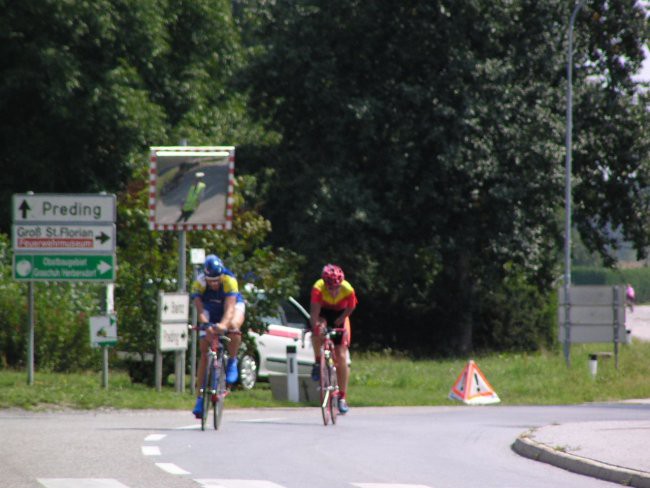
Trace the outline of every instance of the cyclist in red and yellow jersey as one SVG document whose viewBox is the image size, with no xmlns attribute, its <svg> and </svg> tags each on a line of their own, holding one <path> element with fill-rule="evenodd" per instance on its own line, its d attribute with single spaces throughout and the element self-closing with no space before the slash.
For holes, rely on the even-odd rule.
<svg viewBox="0 0 650 488">
<path fill-rule="evenodd" d="M 322 336 L 326 327 L 333 328 L 345 328 L 347 333 L 343 336 L 339 335 L 333 339 L 335 346 L 334 360 L 336 365 L 339 388 L 339 397 L 338 408 L 341 414 L 345 414 L 349 410 L 346 398 L 349 374 L 349 369 L 347 363 L 348 351 L 351 335 L 350 317 L 358 302 L 354 289 L 345 278 L 343 271 L 338 265 L 328 264 L 323 267 L 321 278 L 315 282 L 311 290 L 310 311 L 310 323 L 312 331 L 312 342 L 316 360 L 312 370 L 312 379 L 318 382 L 320 378 L 320 350 L 323 341 Z"/>
</svg>

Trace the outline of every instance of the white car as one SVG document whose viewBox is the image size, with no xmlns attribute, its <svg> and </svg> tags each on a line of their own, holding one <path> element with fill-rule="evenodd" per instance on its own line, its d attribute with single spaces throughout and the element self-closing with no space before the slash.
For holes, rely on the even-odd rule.
<svg viewBox="0 0 650 488">
<path fill-rule="evenodd" d="M 314 362 L 314 356 L 311 341 L 311 332 L 307 331 L 309 314 L 296 300 L 291 297 L 278 308 L 277 315 L 264 318 L 268 325 L 267 331 L 261 335 L 253 332 L 249 332 L 254 339 L 256 351 L 240 356 L 239 365 L 240 374 L 239 385 L 245 389 L 253 388 L 258 379 L 268 380 L 269 375 L 275 373 L 286 373 L 286 366 L 287 346 L 292 345 L 296 346 L 299 375 L 309 376 Z"/>
</svg>

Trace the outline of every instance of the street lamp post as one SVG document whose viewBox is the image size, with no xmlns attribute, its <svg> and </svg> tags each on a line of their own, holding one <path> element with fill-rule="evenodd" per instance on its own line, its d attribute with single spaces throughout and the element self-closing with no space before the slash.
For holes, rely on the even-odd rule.
<svg viewBox="0 0 650 488">
<path fill-rule="evenodd" d="M 568 32 L 567 73 L 566 129 L 565 183 L 565 230 L 564 253 L 564 291 L 565 321 L 564 325 L 565 331 L 564 352 L 567 366 L 570 366 L 570 301 L 569 290 L 571 283 L 571 219 L 572 191 L 571 186 L 572 164 L 572 92 L 573 66 L 573 30 L 576 16 L 586 1 L 587 0 L 580 0 L 575 6 L 570 18 Z"/>
</svg>

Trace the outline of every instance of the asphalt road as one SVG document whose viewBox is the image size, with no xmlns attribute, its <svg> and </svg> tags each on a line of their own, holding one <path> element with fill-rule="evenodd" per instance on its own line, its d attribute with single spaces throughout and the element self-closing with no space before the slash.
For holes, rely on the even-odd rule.
<svg viewBox="0 0 650 488">
<path fill-rule="evenodd" d="M 201 432 L 188 412 L 154 411 L 137 412 L 125 411 L 29 413 L 16 410 L 0 410 L 0 487 L 23 488 L 262 488 L 347 487 L 370 488 L 557 487 L 607 487 L 609 483 L 572 473 L 518 456 L 510 448 L 517 437 L 531 428 L 557 423 L 596 420 L 624 420 L 647 419 L 650 406 L 615 404 L 560 407 L 469 407 L 355 408 L 334 427 L 322 427 L 318 408 L 226 410 L 222 430 Z"/>
</svg>

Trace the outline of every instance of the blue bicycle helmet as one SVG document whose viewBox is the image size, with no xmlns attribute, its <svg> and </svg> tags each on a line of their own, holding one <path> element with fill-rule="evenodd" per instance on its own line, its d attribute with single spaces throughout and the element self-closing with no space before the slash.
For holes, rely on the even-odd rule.
<svg viewBox="0 0 650 488">
<path fill-rule="evenodd" d="M 221 259 L 215 255 L 211 254 L 206 257 L 204 265 L 204 273 L 207 279 L 215 279 L 222 275 L 224 270 L 224 265 Z"/>
</svg>

